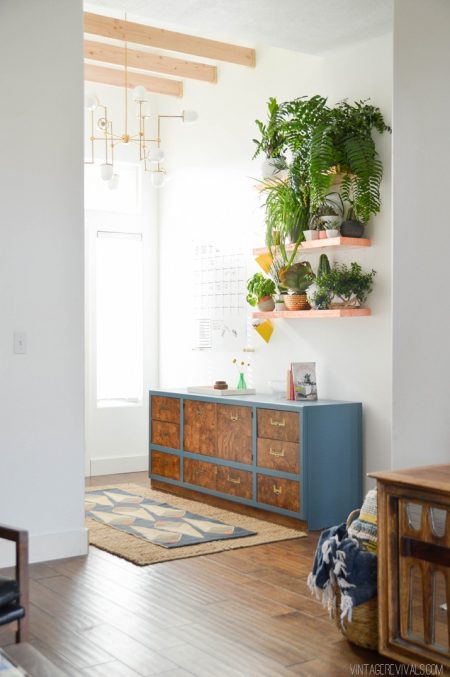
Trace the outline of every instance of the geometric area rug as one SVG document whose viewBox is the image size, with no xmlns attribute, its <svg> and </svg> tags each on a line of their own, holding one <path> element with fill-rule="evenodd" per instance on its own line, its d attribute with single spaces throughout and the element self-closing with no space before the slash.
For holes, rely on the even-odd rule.
<svg viewBox="0 0 450 677">
<path fill-rule="evenodd" d="M 86 515 L 102 523 L 148 541 L 156 545 L 166 548 L 176 548 L 210 541 L 244 537 L 256 534 L 248 530 L 200 515 L 147 497 L 118 488 L 89 491 L 86 497 L 85 504 Z"/>
<path fill-rule="evenodd" d="M 141 566 L 167 561 L 267 543 L 298 538 L 306 536 L 304 532 L 199 502 L 132 484 L 97 486 L 86 489 L 86 523 L 89 530 L 89 540 L 92 545 Z"/>
</svg>

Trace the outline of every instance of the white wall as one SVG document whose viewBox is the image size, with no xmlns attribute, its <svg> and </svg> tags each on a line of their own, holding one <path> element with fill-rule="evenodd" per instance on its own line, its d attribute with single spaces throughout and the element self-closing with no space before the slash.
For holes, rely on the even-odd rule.
<svg viewBox="0 0 450 677">
<path fill-rule="evenodd" d="M 24 0 L 3 0 L 0 4 L 0 79 L 4 96 L 0 114 L 1 245 L 0 250 L 0 443 L 1 461 L 0 484 L 0 521 L 28 529 L 31 535 L 31 560 L 39 560 L 83 554 L 87 551 L 87 540 L 83 522 L 83 457 L 84 435 L 83 396 L 83 228 L 82 155 L 82 4 L 73 0 L 41 0 L 35 3 Z M 13 331 L 27 332 L 28 354 L 13 355 Z"/>
<path fill-rule="evenodd" d="M 151 186 L 150 175 L 142 171 L 142 167 L 138 160 L 138 146 L 119 144 L 115 150 L 116 167 L 119 177 L 124 168 L 122 163 L 137 170 L 139 180 L 137 200 L 133 203 L 132 195 L 118 211 L 102 210 L 90 208 L 86 210 L 86 381 L 86 448 L 85 469 L 86 475 L 96 476 L 104 474 L 139 471 L 148 469 L 148 389 L 158 384 L 158 342 L 159 336 L 157 327 L 158 309 L 158 191 Z M 142 233 L 144 256 L 144 291 L 143 296 L 144 309 L 143 343 L 144 377 L 143 400 L 138 404 L 97 407 L 96 382 L 95 295 L 95 246 L 97 230 Z M 108 106 L 108 116 L 113 120 L 115 134 L 124 133 L 124 89 L 87 82 L 84 88 L 88 94 L 96 94 L 101 104 Z M 85 114 L 85 130 L 84 141 L 86 161 L 91 159 L 91 148 L 88 140 L 90 133 L 90 113 Z M 129 92 L 129 133 L 133 134 L 137 129 L 138 122 L 134 114 L 136 107 Z M 95 161 L 99 166 L 104 160 L 104 151 L 102 143 L 97 143 L 95 150 Z M 151 96 L 149 103 L 153 123 L 157 109 L 156 97 Z M 112 208 L 115 194 L 105 189 Z M 102 113 L 99 108 L 94 115 L 95 122 Z M 153 139 L 156 135 L 156 130 L 149 127 Z M 99 174 L 101 170 L 96 166 L 93 170 Z"/>
<path fill-rule="evenodd" d="M 161 386 L 207 383 L 218 378 L 236 379 L 229 352 L 194 353 L 185 334 L 192 312 L 189 290 L 190 271 L 188 253 L 192 236 L 234 238 L 249 252 L 263 240 L 263 215 L 254 185 L 259 172 L 259 161 L 251 162 L 254 147 L 251 140 L 257 134 L 253 119 L 264 117 L 267 98 L 275 95 L 279 101 L 318 93 L 330 96 L 330 103 L 345 97 L 356 99 L 371 97 L 374 104 L 380 106 L 389 123 L 391 119 L 392 62 L 392 36 L 386 36 L 351 48 L 330 53 L 321 58 L 265 47 L 257 47 L 257 66 L 255 70 L 224 64 L 219 65 L 219 83 L 215 86 L 187 82 L 182 107 L 198 109 L 200 117 L 197 127 L 170 130 L 166 141 L 167 163 L 173 179 L 161 192 L 160 226 L 161 230 Z M 365 251 L 356 250 L 338 255 L 341 261 L 359 260 L 364 268 L 377 270 L 376 290 L 370 298 L 373 317 L 336 320 L 276 321 L 272 340 L 267 346 L 251 328 L 249 338 L 257 350 L 251 357 L 253 382 L 259 392 L 268 392 L 268 380 L 283 378 L 290 361 L 316 361 L 320 397 L 361 401 L 364 405 L 365 471 L 390 467 L 391 386 L 391 341 L 390 267 L 391 251 L 390 185 L 390 137 L 379 139 L 379 148 L 385 169 L 382 191 L 383 211 L 368 227 L 375 246 Z M 250 256 L 248 274 L 257 269 Z M 170 110 L 174 113 L 182 106 L 171 104 Z"/>
<path fill-rule="evenodd" d="M 446 0 L 434 0 L 424 3 L 419 0 L 396 0 L 394 28 L 394 106 L 393 213 L 394 217 L 393 284 L 393 466 L 399 467 L 448 462 L 450 437 L 450 390 L 448 381 L 450 375 L 448 293 L 448 258 L 450 250 L 450 225 L 445 206 L 446 182 L 450 149 L 449 119 L 450 91 L 448 86 L 450 5 Z"/>
</svg>

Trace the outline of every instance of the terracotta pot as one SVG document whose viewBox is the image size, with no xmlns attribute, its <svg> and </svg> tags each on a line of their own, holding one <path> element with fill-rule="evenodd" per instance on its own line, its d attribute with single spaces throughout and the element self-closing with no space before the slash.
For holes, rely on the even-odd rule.
<svg viewBox="0 0 450 677">
<path fill-rule="evenodd" d="M 327 237 L 327 232 L 322 230 L 318 231 L 319 235 L 319 239 L 326 239 Z"/>
<path fill-rule="evenodd" d="M 275 306 L 274 299 L 270 296 L 265 296 L 258 301 L 258 309 L 262 312 L 270 312 L 274 310 Z"/>
<path fill-rule="evenodd" d="M 289 294 L 284 297 L 284 302 L 287 310 L 293 311 L 300 310 L 307 310 L 311 308 L 307 300 L 306 294 Z"/>
</svg>

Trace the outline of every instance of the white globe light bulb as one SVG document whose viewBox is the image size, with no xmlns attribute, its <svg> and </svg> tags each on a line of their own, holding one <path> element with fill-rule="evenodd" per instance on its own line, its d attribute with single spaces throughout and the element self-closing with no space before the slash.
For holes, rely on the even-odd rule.
<svg viewBox="0 0 450 677">
<path fill-rule="evenodd" d="M 110 164 L 106 164 L 106 163 L 101 165 L 100 170 L 101 174 L 101 178 L 105 181 L 108 181 L 112 179 L 113 175 L 113 166 Z"/>
<path fill-rule="evenodd" d="M 163 162 L 165 158 L 165 154 L 163 150 L 160 148 L 156 149 L 148 152 L 148 153 L 147 157 L 150 162 L 155 164 Z"/>
<path fill-rule="evenodd" d="M 132 96 L 134 101 L 146 101 L 147 99 L 147 94 L 146 89 L 142 86 L 138 86 L 134 88 Z"/>
<path fill-rule="evenodd" d="M 188 124 L 194 124 L 198 119 L 198 114 L 196 111 L 192 110 L 187 110 L 183 111 L 183 122 L 184 122 Z"/>
<path fill-rule="evenodd" d="M 85 96 L 85 108 L 90 111 L 94 111 L 97 107 L 99 103 L 97 96 L 89 94 Z"/>
<path fill-rule="evenodd" d="M 117 174 L 113 174 L 112 178 L 108 181 L 108 187 L 110 190 L 114 190 L 118 187 L 119 181 L 119 175 Z"/>
<path fill-rule="evenodd" d="M 165 176 L 163 172 L 154 172 L 151 177 L 151 181 L 153 186 L 157 188 L 163 186 L 165 182 Z"/>
</svg>

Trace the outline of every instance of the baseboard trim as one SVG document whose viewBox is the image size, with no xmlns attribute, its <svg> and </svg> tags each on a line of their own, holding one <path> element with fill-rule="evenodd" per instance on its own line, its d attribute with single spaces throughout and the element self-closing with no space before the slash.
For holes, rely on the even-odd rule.
<svg viewBox="0 0 450 677">
<path fill-rule="evenodd" d="M 120 457 L 112 458 L 99 458 L 90 460 L 90 476 L 96 476 L 112 474 L 116 474 L 145 471 L 148 471 L 149 463 L 148 455 L 143 455 L 141 456 Z"/>
<path fill-rule="evenodd" d="M 78 530 L 43 534 L 30 534 L 29 541 L 29 562 L 33 563 L 87 555 L 88 549 L 88 530 L 84 527 Z M 13 566 L 15 560 L 14 546 L 10 543 L 6 543 L 2 541 L 0 545 L 0 568 Z"/>
</svg>

